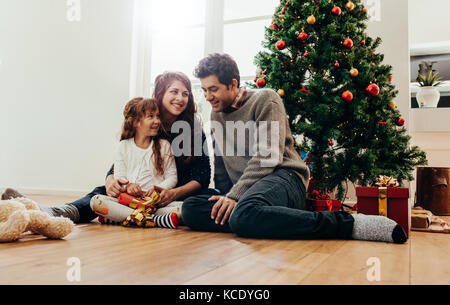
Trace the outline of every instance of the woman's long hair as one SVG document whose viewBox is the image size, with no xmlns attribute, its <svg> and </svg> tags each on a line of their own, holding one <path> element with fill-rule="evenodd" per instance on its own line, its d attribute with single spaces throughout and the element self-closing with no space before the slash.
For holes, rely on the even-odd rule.
<svg viewBox="0 0 450 305">
<path fill-rule="evenodd" d="M 197 111 L 197 107 L 195 103 L 192 91 L 192 87 L 191 83 L 189 79 L 184 73 L 180 72 L 164 72 L 156 77 L 154 87 L 155 85 L 153 96 L 158 102 L 159 109 L 163 109 L 162 101 L 165 94 L 168 89 L 173 82 L 177 80 L 184 84 L 189 93 L 187 106 L 185 110 L 178 116 L 176 121 L 184 121 L 188 123 L 190 127 L 191 131 L 191 151 L 189 155 L 180 157 L 183 163 L 189 163 L 194 155 L 194 125 L 195 115 Z M 162 131 L 169 140 L 171 142 L 178 134 L 171 133 L 171 130 L 164 130 Z"/>
<path fill-rule="evenodd" d="M 124 122 L 122 128 L 121 134 L 120 141 L 132 138 L 134 138 L 136 134 L 135 124 L 139 122 L 143 118 L 147 115 L 154 112 L 159 111 L 158 102 L 153 98 L 149 99 L 145 99 L 141 97 L 137 97 L 129 101 L 126 105 L 123 112 L 124 118 Z M 163 159 L 161 155 L 161 145 L 160 141 L 161 137 L 161 132 L 158 130 L 158 134 L 151 139 L 153 143 L 152 152 L 153 152 L 154 160 L 153 164 L 154 164 L 156 171 L 159 175 L 164 175 L 164 169 Z"/>
</svg>

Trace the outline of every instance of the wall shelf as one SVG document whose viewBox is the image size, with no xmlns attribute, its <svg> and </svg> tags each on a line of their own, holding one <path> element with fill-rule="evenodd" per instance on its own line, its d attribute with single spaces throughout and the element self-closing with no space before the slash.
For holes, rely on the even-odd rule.
<svg viewBox="0 0 450 305">
<path fill-rule="evenodd" d="M 450 108 L 417 108 L 413 109 L 410 109 L 410 124 L 409 128 L 411 133 L 426 132 L 450 132 Z"/>
</svg>

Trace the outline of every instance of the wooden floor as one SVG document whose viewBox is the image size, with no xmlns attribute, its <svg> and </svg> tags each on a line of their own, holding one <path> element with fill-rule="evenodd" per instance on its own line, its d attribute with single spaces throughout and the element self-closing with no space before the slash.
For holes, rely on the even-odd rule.
<svg viewBox="0 0 450 305">
<path fill-rule="evenodd" d="M 78 226 L 65 240 L 48 240 L 38 235 L 25 235 L 19 242 L 0 244 L 0 284 L 150 284 L 377 284 L 450 284 L 450 234 L 411 232 L 411 239 L 405 244 L 399 245 L 377 242 L 326 240 L 309 241 L 263 240 L 239 238 L 232 234 L 194 232 L 185 227 L 174 230 L 158 228 L 144 229 L 105 225 L 95 222 Z M 70 257 L 77 257 L 81 263 L 81 282 L 68 282 L 67 274 L 72 265 L 66 265 Z M 72 201 L 74 197 L 30 195 L 35 201 L 48 205 L 57 205 Z M 367 274 L 372 274 L 375 264 L 366 262 L 373 257 L 379 260 L 380 281 L 369 281 Z"/>
</svg>

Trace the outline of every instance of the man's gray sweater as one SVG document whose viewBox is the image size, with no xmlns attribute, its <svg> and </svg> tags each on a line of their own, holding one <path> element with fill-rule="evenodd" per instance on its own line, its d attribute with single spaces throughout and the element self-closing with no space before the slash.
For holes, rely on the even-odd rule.
<svg viewBox="0 0 450 305">
<path fill-rule="evenodd" d="M 228 197 L 238 201 L 247 190 L 259 180 L 272 173 L 278 167 L 293 169 L 298 175 L 307 188 L 310 173 L 308 167 L 301 159 L 294 147 L 294 140 L 291 133 L 284 105 L 277 93 L 269 89 L 248 89 L 242 107 L 231 112 L 211 112 L 211 124 L 215 149 L 214 174 L 215 187 L 227 194 Z"/>
</svg>

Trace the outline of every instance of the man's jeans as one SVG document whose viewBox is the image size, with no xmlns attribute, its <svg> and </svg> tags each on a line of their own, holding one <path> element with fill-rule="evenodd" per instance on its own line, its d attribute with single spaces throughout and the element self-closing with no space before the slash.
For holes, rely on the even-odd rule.
<svg viewBox="0 0 450 305">
<path fill-rule="evenodd" d="M 195 230 L 214 232 L 233 232 L 242 237 L 259 238 L 302 239 L 351 239 L 354 220 L 350 214 L 342 211 L 336 212 L 313 212 L 303 210 L 306 200 L 305 196 L 306 191 L 302 181 L 291 169 L 278 168 L 271 174 L 265 177 L 253 185 L 240 199 L 231 214 L 228 222 L 222 226 L 211 219 L 211 210 L 216 201 L 207 201 L 212 195 L 200 195 L 187 198 L 184 202 L 182 208 L 182 215 L 184 224 Z"/>
</svg>

